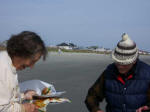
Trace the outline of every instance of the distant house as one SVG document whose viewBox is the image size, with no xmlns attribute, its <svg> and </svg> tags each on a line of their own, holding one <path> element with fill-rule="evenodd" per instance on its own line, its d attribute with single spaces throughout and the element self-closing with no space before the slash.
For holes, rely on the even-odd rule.
<svg viewBox="0 0 150 112">
<path fill-rule="evenodd" d="M 1 48 L 2 47 L 6 47 L 7 45 L 7 40 L 0 43 Z"/>
<path fill-rule="evenodd" d="M 145 55 L 149 55 L 150 53 L 146 51 L 140 50 L 139 49 L 139 54 Z"/>
<path fill-rule="evenodd" d="M 100 47 L 102 48 L 98 48 L 93 51 L 101 52 L 110 53 L 113 51 L 111 49 L 107 48 L 106 48 Z"/>
<path fill-rule="evenodd" d="M 73 48 L 66 43 L 62 43 L 57 45 L 60 49 L 72 50 Z"/>
<path fill-rule="evenodd" d="M 5 42 L 0 43 L 0 52 L 2 50 L 6 50 L 7 45 L 7 41 L 3 41 Z"/>
<path fill-rule="evenodd" d="M 107 50 L 106 49 L 102 47 L 103 48 L 99 48 L 95 49 L 95 51 L 99 51 L 103 52 Z"/>
<path fill-rule="evenodd" d="M 58 48 L 58 46 L 52 45 L 51 45 L 47 47 L 54 48 Z"/>
</svg>

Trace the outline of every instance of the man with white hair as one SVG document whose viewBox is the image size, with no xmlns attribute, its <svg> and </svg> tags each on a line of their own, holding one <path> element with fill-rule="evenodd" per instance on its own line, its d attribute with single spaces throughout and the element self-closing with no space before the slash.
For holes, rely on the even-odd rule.
<svg viewBox="0 0 150 112">
<path fill-rule="evenodd" d="M 104 97 L 106 100 L 107 104 L 106 108 L 106 112 L 141 112 L 147 110 L 149 110 L 150 104 L 150 66 L 143 62 L 139 60 L 138 55 L 139 57 L 138 49 L 135 42 L 131 40 L 127 34 L 123 34 L 122 36 L 122 40 L 118 42 L 118 43 L 116 47 L 112 52 L 112 58 L 114 61 L 114 63 L 110 64 L 104 71 L 102 74 L 94 84 L 89 90 L 86 98 L 85 103 L 87 107 L 90 112 L 104 112 L 99 107 L 99 103 L 103 101 Z"/>
<path fill-rule="evenodd" d="M 37 94 L 36 93 L 35 91 L 31 91 L 29 90 L 24 93 L 21 93 L 19 88 L 18 81 L 18 76 L 17 71 L 23 70 L 24 69 L 28 67 L 33 68 L 33 67 L 38 60 L 39 60 L 42 56 L 44 61 L 45 60 L 47 55 L 47 50 L 45 45 L 41 37 L 34 32 L 28 31 L 24 31 L 16 35 L 12 35 L 8 41 L 7 43 L 7 47 L 5 51 L 1 51 L 0 54 L 0 112 L 35 112 L 39 111 L 36 109 L 38 109 L 34 104 L 30 103 L 24 103 L 21 101 L 26 100 L 32 100 L 32 96 Z"/>
</svg>

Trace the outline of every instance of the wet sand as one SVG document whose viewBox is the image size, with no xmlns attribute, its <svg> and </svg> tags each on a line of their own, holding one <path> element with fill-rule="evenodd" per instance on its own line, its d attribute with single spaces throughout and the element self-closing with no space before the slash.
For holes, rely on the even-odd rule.
<svg viewBox="0 0 150 112">
<path fill-rule="evenodd" d="M 103 71 L 108 64 L 112 63 L 112 61 L 110 57 L 110 55 L 99 54 L 81 53 L 64 53 L 60 54 L 56 53 L 49 53 L 47 60 L 43 62 L 41 59 L 38 63 L 37 63 L 33 69 L 27 69 L 18 73 L 19 77 L 19 82 L 26 81 L 24 80 L 39 79 L 45 81 L 54 85 L 57 91 L 64 91 L 68 92 L 64 94 L 63 97 L 67 97 L 68 98 L 72 101 L 71 103 L 67 103 L 52 105 L 48 105 L 48 112 L 88 112 L 84 103 L 85 98 L 88 90 L 91 85 L 93 84 Z M 150 64 L 150 56 L 140 56 L 141 60 L 145 61 L 146 63 Z M 105 101 L 101 106 L 103 110 L 105 106 Z"/>
</svg>

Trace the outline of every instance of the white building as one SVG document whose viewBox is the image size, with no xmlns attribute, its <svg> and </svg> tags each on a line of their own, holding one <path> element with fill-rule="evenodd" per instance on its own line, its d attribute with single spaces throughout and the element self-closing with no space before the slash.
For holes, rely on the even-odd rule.
<svg viewBox="0 0 150 112">
<path fill-rule="evenodd" d="M 61 49 L 72 50 L 72 47 L 68 46 L 57 46 Z"/>
</svg>

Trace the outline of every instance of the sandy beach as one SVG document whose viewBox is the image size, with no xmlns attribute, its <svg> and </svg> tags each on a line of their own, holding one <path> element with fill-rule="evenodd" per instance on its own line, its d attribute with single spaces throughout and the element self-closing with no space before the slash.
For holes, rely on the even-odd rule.
<svg viewBox="0 0 150 112">
<path fill-rule="evenodd" d="M 85 106 L 84 102 L 87 92 L 89 88 L 95 81 L 100 75 L 108 64 L 112 63 L 112 61 L 110 57 L 110 55 L 99 54 L 81 53 L 60 53 L 62 54 L 54 53 L 49 53 L 47 60 L 43 62 L 41 59 L 32 70 L 30 68 L 20 72 L 18 72 L 19 78 L 19 82 L 25 81 L 26 80 L 37 79 L 45 81 L 54 85 L 57 91 L 64 91 L 68 92 L 64 94 L 63 97 L 68 97 L 71 101 L 71 103 L 66 103 L 54 105 L 48 105 L 48 112 L 88 112 L 88 111 Z M 150 56 L 140 56 L 140 59 L 144 61 L 149 64 L 150 64 Z M 100 106 L 104 109 L 105 105 L 105 102 Z"/>
</svg>

